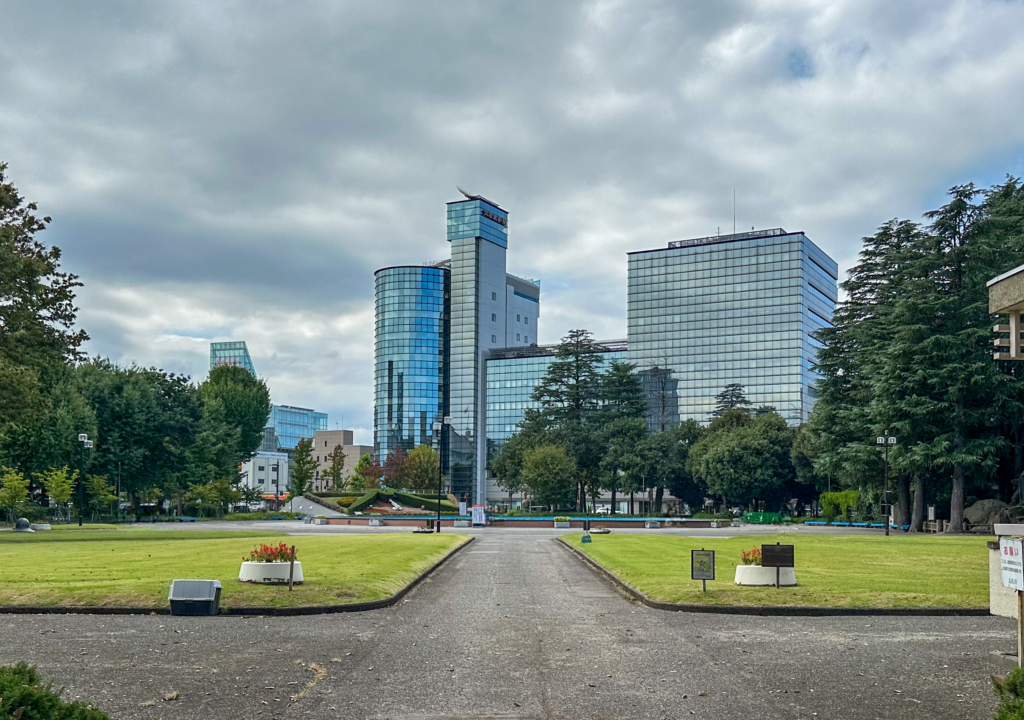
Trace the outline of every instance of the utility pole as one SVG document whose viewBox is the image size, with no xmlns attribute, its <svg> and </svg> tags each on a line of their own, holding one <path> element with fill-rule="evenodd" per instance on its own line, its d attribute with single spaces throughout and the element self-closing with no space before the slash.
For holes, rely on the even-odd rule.
<svg viewBox="0 0 1024 720">
<path fill-rule="evenodd" d="M 433 423 L 433 428 L 438 436 L 438 453 L 439 457 L 438 466 L 438 484 L 437 493 L 436 526 L 435 533 L 441 533 L 441 508 L 443 484 L 443 463 L 444 451 L 445 427 L 451 425 L 452 420 L 450 416 L 444 416 L 442 419 Z"/>
<path fill-rule="evenodd" d="M 77 437 L 82 446 L 81 461 L 81 471 L 78 482 L 78 493 L 79 497 L 78 508 L 78 524 L 81 528 L 83 524 L 84 494 L 84 490 L 86 463 L 86 450 L 93 448 L 93 441 L 88 439 L 87 433 L 80 433 Z"/>
</svg>

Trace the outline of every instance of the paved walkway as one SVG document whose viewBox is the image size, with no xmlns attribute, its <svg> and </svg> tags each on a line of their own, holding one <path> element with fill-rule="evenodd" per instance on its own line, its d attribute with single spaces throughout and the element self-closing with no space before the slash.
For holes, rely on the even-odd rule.
<svg viewBox="0 0 1024 720">
<path fill-rule="evenodd" d="M 990 718 L 994 704 L 988 680 L 987 652 L 1014 646 L 1014 623 L 1001 618 L 768 618 L 662 612 L 627 602 L 552 539 L 553 533 L 487 533 L 394 608 L 375 612 L 291 618 L 174 618 L 162 616 L 1 616 L 0 663 L 24 660 L 35 663 L 73 698 L 90 698 L 119 718 L 438 718 L 453 717 L 658 718 Z M 288 700 L 315 678 L 309 663 L 321 663 L 327 672 L 301 700 Z"/>
</svg>

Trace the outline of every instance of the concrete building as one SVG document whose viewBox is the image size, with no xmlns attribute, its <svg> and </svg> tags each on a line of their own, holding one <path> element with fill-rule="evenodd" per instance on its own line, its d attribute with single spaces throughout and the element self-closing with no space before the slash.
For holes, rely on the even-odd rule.
<svg viewBox="0 0 1024 720">
<path fill-rule="evenodd" d="M 358 445 L 354 444 L 352 430 L 322 430 L 315 433 L 313 453 L 318 464 L 313 484 L 313 491 L 318 492 L 333 489 L 332 481 L 328 474 L 331 464 L 330 455 L 339 444 L 344 454 L 344 459 L 342 477 L 345 482 L 351 476 L 362 455 L 373 454 L 374 446 Z"/>
<path fill-rule="evenodd" d="M 289 456 L 285 453 L 259 451 L 256 455 L 241 466 L 241 485 L 245 487 L 254 488 L 260 491 L 265 500 L 271 500 L 275 497 L 286 495 L 289 475 Z"/>
</svg>

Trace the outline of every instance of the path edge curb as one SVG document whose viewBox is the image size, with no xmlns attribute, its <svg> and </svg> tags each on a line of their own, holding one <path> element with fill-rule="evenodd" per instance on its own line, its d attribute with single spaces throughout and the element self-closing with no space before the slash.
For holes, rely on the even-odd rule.
<svg viewBox="0 0 1024 720">
<path fill-rule="evenodd" d="M 683 612 L 738 615 L 769 616 L 919 616 L 990 616 L 990 608 L 957 608 L 935 607 L 903 608 L 896 607 L 880 608 L 856 607 L 778 606 L 716 606 L 658 601 L 651 598 L 629 584 L 562 538 L 558 537 L 554 540 L 568 550 L 592 570 L 610 582 L 630 598 L 644 605 L 658 610 Z"/>
<path fill-rule="evenodd" d="M 263 606 L 222 608 L 217 617 L 278 616 L 276 617 L 358 612 L 387 608 L 396 604 L 423 581 L 437 571 L 451 558 L 476 540 L 472 535 L 469 539 L 451 550 L 394 594 L 381 600 L 344 604 L 298 607 L 283 607 Z M 0 606 L 0 614 L 42 614 L 57 615 L 80 614 L 103 615 L 170 615 L 169 607 L 68 606 L 67 606 Z"/>
</svg>

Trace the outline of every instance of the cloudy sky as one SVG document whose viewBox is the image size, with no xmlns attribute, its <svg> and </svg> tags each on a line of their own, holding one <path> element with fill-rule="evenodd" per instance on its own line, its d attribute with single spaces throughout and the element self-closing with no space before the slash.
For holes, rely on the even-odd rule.
<svg viewBox="0 0 1024 720">
<path fill-rule="evenodd" d="M 444 202 L 457 199 L 456 184 L 492 198 L 510 211 L 509 271 L 543 280 L 540 342 L 554 342 L 569 328 L 586 327 L 602 338 L 625 337 L 625 252 L 662 246 L 670 240 L 731 231 L 734 188 L 738 227 L 802 229 L 846 269 L 856 257 L 862 237 L 891 216 L 918 218 L 954 183 L 988 184 L 1024 172 L 1024 5 L 1019 1 L 776 0 L 536 2 L 401 2 L 72 2 L 10 0 L 0 23 L 0 159 L 9 162 L 9 177 L 54 220 L 45 240 L 64 249 L 66 268 L 81 275 L 80 323 L 91 335 L 88 352 L 203 377 L 211 340 L 245 339 L 275 402 L 318 408 L 366 443 L 372 440 L 373 269 L 446 257 Z"/>
</svg>

